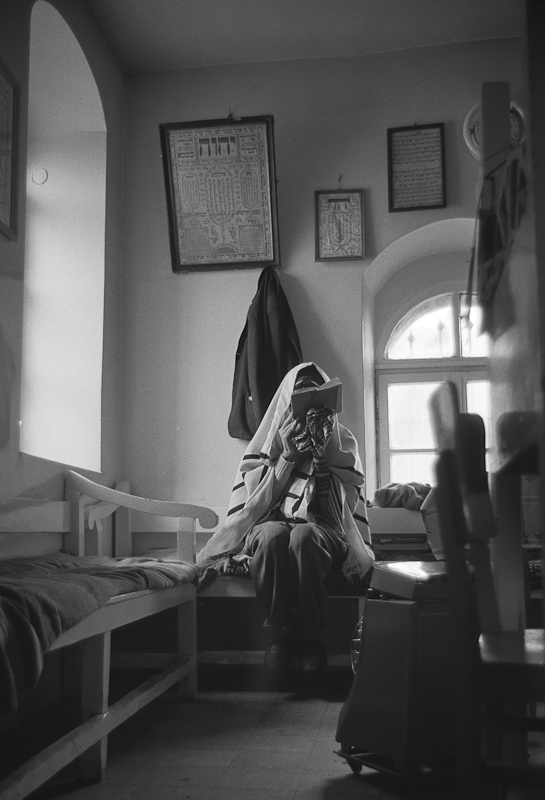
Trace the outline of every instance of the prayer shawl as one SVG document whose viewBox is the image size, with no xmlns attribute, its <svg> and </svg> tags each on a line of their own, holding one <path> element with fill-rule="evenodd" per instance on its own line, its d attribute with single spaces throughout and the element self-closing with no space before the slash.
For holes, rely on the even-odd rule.
<svg viewBox="0 0 545 800">
<path fill-rule="evenodd" d="M 225 525 L 214 534 L 198 555 L 197 560 L 201 564 L 241 553 L 246 536 L 261 519 L 266 518 L 274 504 L 280 485 L 282 488 L 279 510 L 287 519 L 294 518 L 314 521 L 309 509 L 315 486 L 312 456 L 308 457 L 297 470 L 281 456 L 283 450 L 279 429 L 290 410 L 291 397 L 298 372 L 311 363 L 305 362 L 289 371 L 276 392 L 257 431 L 247 447 L 238 469 L 229 504 Z M 363 473 L 356 440 L 348 429 L 341 425 L 335 416 L 332 434 L 325 451 L 331 475 L 329 502 L 329 515 L 343 533 L 350 548 L 342 567 L 343 574 L 349 579 L 358 579 L 367 573 L 374 561 L 369 528 L 366 516 Z M 324 380 L 329 380 L 324 372 L 317 367 Z"/>
</svg>

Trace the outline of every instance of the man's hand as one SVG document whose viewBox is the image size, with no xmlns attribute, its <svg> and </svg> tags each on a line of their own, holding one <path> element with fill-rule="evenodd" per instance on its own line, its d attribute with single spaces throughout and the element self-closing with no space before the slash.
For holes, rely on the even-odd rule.
<svg viewBox="0 0 545 800">
<path fill-rule="evenodd" d="M 290 411 L 279 429 L 279 434 L 282 444 L 283 449 L 282 454 L 286 460 L 294 462 L 300 459 L 300 454 L 291 439 L 304 431 L 304 424 L 296 419 Z"/>
</svg>

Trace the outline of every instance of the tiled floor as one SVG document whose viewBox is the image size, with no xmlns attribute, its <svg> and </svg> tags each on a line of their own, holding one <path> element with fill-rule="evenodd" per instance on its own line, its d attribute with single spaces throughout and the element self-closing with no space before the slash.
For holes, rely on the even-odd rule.
<svg viewBox="0 0 545 800">
<path fill-rule="evenodd" d="M 205 692 L 192 704 L 159 700 L 144 709 L 110 736 L 107 772 L 102 784 L 84 787 L 60 783 L 37 792 L 35 798 L 62 798 L 68 800 L 333 800 L 356 797 L 360 800 L 397 800 L 407 796 L 402 789 L 370 770 L 364 769 L 359 775 L 353 774 L 345 761 L 335 754 L 335 731 L 342 699 L 281 692 Z M 411 792 L 410 797 L 449 798 L 448 792 L 436 788 L 432 791 Z"/>
<path fill-rule="evenodd" d="M 183 800 L 349 800 L 401 800 L 408 797 L 418 800 L 449 800 L 453 798 L 452 781 L 426 781 L 411 786 L 393 783 L 391 779 L 365 768 L 359 775 L 353 774 L 345 761 L 333 752 L 338 746 L 335 740 L 336 725 L 343 697 L 333 698 L 330 692 L 321 693 L 208 691 L 200 694 L 194 703 L 182 703 L 162 698 L 148 706 L 111 734 L 105 781 L 91 786 L 82 786 L 70 781 L 70 772 L 36 793 L 31 800 Z M 541 734 L 531 742 L 532 760 L 543 760 L 544 740 Z M 539 791 L 536 795 L 508 794 L 509 800 L 519 800 L 523 797 L 543 798 Z"/>
</svg>

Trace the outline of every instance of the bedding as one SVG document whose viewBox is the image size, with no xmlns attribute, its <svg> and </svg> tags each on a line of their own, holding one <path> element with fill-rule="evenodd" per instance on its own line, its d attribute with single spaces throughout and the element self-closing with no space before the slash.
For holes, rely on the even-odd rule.
<svg viewBox="0 0 545 800">
<path fill-rule="evenodd" d="M 227 558 L 215 564 L 195 565 L 199 573 L 197 585 L 197 591 L 201 592 L 205 590 L 216 580 L 223 577 L 232 578 L 244 578 L 252 581 L 248 561 L 238 562 L 231 558 Z M 329 596 L 365 596 L 372 574 L 372 568 L 366 575 L 361 578 L 349 580 L 344 576 L 341 570 L 334 570 L 325 577 L 324 584 Z M 158 548 L 146 552 L 149 557 L 164 559 L 166 562 L 176 558 L 176 549 Z"/>
<path fill-rule="evenodd" d="M 373 499 L 373 504 L 383 508 L 398 507 L 402 507 L 411 510 L 419 510 L 426 497 L 431 491 L 431 485 L 414 482 L 403 484 L 392 482 L 376 489 Z"/>
<path fill-rule="evenodd" d="M 164 561 L 141 557 L 118 558 L 100 557 L 80 557 L 61 552 L 46 556 L 0 559 L 0 712 L 15 711 L 17 707 L 17 697 L 19 689 L 35 686 L 43 667 L 43 657 L 58 636 L 105 604 L 114 596 L 150 589 L 159 590 L 189 582 L 197 585 L 198 580 L 196 568 L 188 563 L 174 560 Z"/>
</svg>

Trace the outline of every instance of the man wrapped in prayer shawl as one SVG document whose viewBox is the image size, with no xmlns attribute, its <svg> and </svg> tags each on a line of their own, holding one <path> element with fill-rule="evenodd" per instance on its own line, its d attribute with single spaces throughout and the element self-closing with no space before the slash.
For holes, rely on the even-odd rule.
<svg viewBox="0 0 545 800">
<path fill-rule="evenodd" d="M 199 562 L 226 566 L 234 562 L 247 565 L 253 579 L 258 600 L 265 616 L 265 626 L 270 638 L 270 645 L 265 654 L 265 663 L 271 670 L 284 671 L 289 668 L 293 653 L 297 651 L 303 673 L 324 670 L 327 663 L 323 634 L 326 593 L 323 580 L 332 569 L 341 569 L 348 580 L 360 580 L 370 570 L 374 559 L 367 520 L 362 467 L 355 438 L 339 421 L 331 409 L 310 409 L 304 419 L 295 419 L 290 408 L 293 389 L 321 385 L 329 379 L 314 363 L 302 363 L 287 373 L 271 402 L 259 427 L 243 455 L 232 492 L 225 525 L 214 534 L 198 556 Z"/>
</svg>

